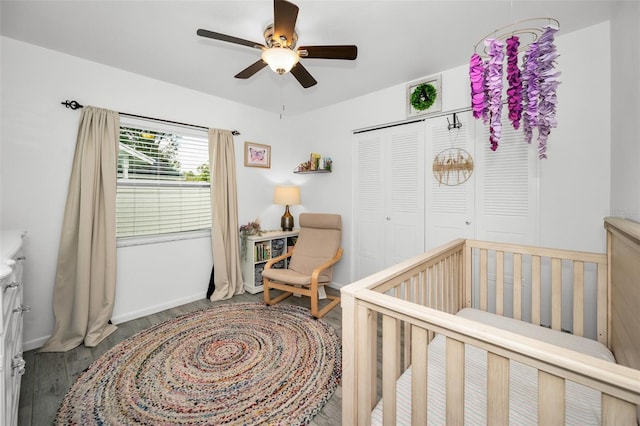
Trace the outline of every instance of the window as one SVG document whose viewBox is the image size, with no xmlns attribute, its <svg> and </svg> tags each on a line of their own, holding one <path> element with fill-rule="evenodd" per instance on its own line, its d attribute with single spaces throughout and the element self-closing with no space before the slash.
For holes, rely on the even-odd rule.
<svg viewBox="0 0 640 426">
<path fill-rule="evenodd" d="M 211 229 L 210 179 L 208 153 L 208 138 L 205 131 L 169 127 L 122 119 L 121 123 L 118 159 L 116 211 L 116 233 L 118 238 L 153 236 Z"/>
</svg>

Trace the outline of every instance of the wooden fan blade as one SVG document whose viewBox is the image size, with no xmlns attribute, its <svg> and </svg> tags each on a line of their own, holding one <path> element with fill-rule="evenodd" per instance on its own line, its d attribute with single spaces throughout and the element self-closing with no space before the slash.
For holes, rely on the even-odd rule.
<svg viewBox="0 0 640 426">
<path fill-rule="evenodd" d="M 317 82 L 306 69 L 302 64 L 298 62 L 290 71 L 298 81 L 304 88 L 308 88 L 317 84 Z"/>
<path fill-rule="evenodd" d="M 249 78 L 262 69 L 268 65 L 261 59 L 251 65 L 234 76 L 236 78 L 243 79 L 247 79 Z"/>
<path fill-rule="evenodd" d="M 332 59 L 355 60 L 357 57 L 357 46 L 353 45 L 325 45 L 323 46 L 304 46 L 298 48 L 298 52 L 301 57 L 310 58 Z"/>
<path fill-rule="evenodd" d="M 274 38 L 280 41 L 283 46 L 289 46 L 293 42 L 295 26 L 299 9 L 296 5 L 285 0 L 274 0 Z"/>
<path fill-rule="evenodd" d="M 197 29 L 197 35 L 218 40 L 260 49 L 266 48 L 264 45 L 251 41 L 219 33 L 203 29 Z"/>
</svg>

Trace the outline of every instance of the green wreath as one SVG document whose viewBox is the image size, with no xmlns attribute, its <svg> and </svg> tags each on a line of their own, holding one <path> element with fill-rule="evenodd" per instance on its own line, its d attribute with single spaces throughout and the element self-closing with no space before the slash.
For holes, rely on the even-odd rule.
<svg viewBox="0 0 640 426">
<path fill-rule="evenodd" d="M 436 99 L 437 95 L 437 90 L 432 84 L 424 83 L 417 86 L 411 94 L 410 101 L 411 105 L 418 111 L 423 111 L 431 107 L 434 103 Z"/>
</svg>

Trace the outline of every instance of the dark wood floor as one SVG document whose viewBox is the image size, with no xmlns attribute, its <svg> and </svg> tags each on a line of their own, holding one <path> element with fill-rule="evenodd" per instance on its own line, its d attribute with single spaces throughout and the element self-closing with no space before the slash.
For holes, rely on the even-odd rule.
<svg viewBox="0 0 640 426">
<path fill-rule="evenodd" d="M 214 302 L 204 299 L 118 325 L 118 329 L 95 348 L 78 347 L 65 353 L 37 353 L 37 351 L 28 351 L 24 355 L 27 365 L 26 372 L 22 379 L 18 425 L 23 426 L 53 425 L 56 413 L 66 393 L 79 375 L 95 360 L 113 346 L 150 326 L 175 317 L 188 312 L 221 304 L 262 301 L 262 293 L 254 295 L 246 293 L 226 301 Z M 341 387 L 339 386 L 332 397 L 311 424 L 331 426 L 341 423 Z M 339 306 L 328 313 L 324 318 L 336 331 L 341 339 L 341 310 Z M 289 297 L 283 302 L 309 307 L 309 298 Z M 327 289 L 327 293 L 338 294 L 332 289 Z"/>
</svg>

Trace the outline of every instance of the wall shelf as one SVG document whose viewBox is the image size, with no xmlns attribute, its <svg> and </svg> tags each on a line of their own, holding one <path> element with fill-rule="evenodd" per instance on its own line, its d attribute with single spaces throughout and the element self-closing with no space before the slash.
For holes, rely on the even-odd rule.
<svg viewBox="0 0 640 426">
<path fill-rule="evenodd" d="M 309 161 L 304 162 L 298 165 L 292 172 L 299 174 L 324 173 L 331 173 L 332 169 L 332 161 L 330 157 L 323 157 L 319 154 L 315 153 L 311 153 Z"/>
<path fill-rule="evenodd" d="M 299 174 L 314 174 L 331 173 L 331 170 L 325 170 L 322 169 L 318 170 L 309 170 L 295 171 L 294 169 L 294 173 Z"/>
</svg>

